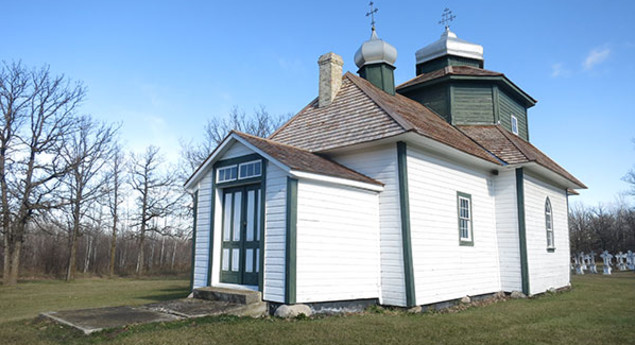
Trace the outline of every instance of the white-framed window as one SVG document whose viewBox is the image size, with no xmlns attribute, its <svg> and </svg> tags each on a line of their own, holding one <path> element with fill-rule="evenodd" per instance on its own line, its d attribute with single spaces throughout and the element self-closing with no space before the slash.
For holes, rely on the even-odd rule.
<svg viewBox="0 0 635 345">
<path fill-rule="evenodd" d="M 472 210 L 471 195 L 459 192 L 457 192 L 458 219 L 459 237 L 459 241 L 461 245 L 473 245 Z"/>
<path fill-rule="evenodd" d="M 553 218 L 552 207 L 549 199 L 547 196 L 545 204 L 545 222 L 547 241 L 547 249 L 553 249 L 554 247 L 554 237 L 553 222 Z"/>
<path fill-rule="evenodd" d="M 511 116 L 511 128 L 513 133 L 517 135 L 519 134 L 518 129 L 518 122 L 516 116 L 512 115 Z"/>
<path fill-rule="evenodd" d="M 244 179 L 261 176 L 262 170 L 262 166 L 261 160 L 256 160 L 254 161 L 246 162 L 240 164 L 238 169 L 239 173 L 238 179 Z"/>
<path fill-rule="evenodd" d="M 217 169 L 217 183 L 229 182 L 234 181 L 237 179 L 238 173 L 238 169 L 237 165 L 229 165 L 231 166 L 222 167 Z"/>
</svg>

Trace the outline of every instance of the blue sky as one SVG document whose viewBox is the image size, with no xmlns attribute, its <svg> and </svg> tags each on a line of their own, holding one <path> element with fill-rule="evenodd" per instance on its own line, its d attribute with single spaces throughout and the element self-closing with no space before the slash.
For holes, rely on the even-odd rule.
<svg viewBox="0 0 635 345">
<path fill-rule="evenodd" d="M 352 55 L 370 35 L 367 1 L 146 1 L 3 1 L 0 17 L 4 33 L 0 51 L 0 59 L 7 61 L 18 60 L 33 68 L 48 63 L 54 72 L 82 82 L 88 87 L 88 97 L 81 110 L 98 118 L 123 122 L 122 138 L 130 150 L 141 150 L 149 144 L 159 145 L 170 160 L 177 160 L 179 138 L 198 139 L 208 118 L 225 115 L 235 105 L 250 113 L 262 104 L 273 114 L 296 113 L 316 96 L 318 83 L 317 57 L 330 50 L 344 57 L 344 70 L 356 71 Z M 437 23 L 444 8 L 449 6 L 456 16 L 451 29 L 461 38 L 484 46 L 485 68 L 501 72 L 539 101 L 529 112 L 531 141 L 590 187 L 573 200 L 592 205 L 613 202 L 616 194 L 629 188 L 620 179 L 635 163 L 635 113 L 632 103 L 635 98 L 635 25 L 632 17 L 635 7 L 634 1 L 377 1 L 376 25 L 379 36 L 396 47 L 399 53 L 395 77 L 398 84 L 414 77 L 415 51 L 439 38 L 444 28 Z"/>
</svg>

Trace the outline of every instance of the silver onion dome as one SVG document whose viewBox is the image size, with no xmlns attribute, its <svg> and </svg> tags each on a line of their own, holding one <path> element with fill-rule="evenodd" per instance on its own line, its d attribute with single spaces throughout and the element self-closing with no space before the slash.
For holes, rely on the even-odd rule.
<svg viewBox="0 0 635 345">
<path fill-rule="evenodd" d="M 397 51 L 395 47 L 388 43 L 380 39 L 373 27 L 371 38 L 367 41 L 365 41 L 357 51 L 354 57 L 355 63 L 359 69 L 360 68 L 365 65 L 380 63 L 386 63 L 394 67 L 397 56 Z"/>
<path fill-rule="evenodd" d="M 446 27 L 445 32 L 441 35 L 440 39 L 415 52 L 417 64 L 423 63 L 445 55 L 451 55 L 479 60 L 483 61 L 483 47 L 477 44 L 468 42 L 458 38 L 456 34 L 452 32 Z"/>
</svg>

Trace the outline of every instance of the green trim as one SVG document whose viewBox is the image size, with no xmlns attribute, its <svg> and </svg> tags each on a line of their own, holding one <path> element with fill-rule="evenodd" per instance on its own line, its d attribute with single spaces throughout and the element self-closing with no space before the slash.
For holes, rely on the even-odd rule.
<svg viewBox="0 0 635 345">
<path fill-rule="evenodd" d="M 454 97 L 455 99 L 454 92 L 454 86 L 450 84 L 449 86 L 448 84 L 448 98 L 447 96 L 448 105 L 447 110 L 448 108 L 449 122 L 454 125 Z"/>
<path fill-rule="evenodd" d="M 473 205 L 471 195 L 466 193 L 460 192 L 457 191 L 457 223 L 459 239 L 459 245 L 464 246 L 474 246 L 473 223 L 473 217 L 474 219 L 473 210 Z M 469 200 L 470 226 L 470 240 L 468 241 L 461 239 L 460 218 L 460 199 L 461 197 Z"/>
<path fill-rule="evenodd" d="M 210 217 L 209 240 L 208 267 L 207 278 L 207 286 L 211 286 L 211 281 L 213 260 L 214 238 L 215 213 L 216 191 L 216 184 L 215 182 L 216 172 L 214 168 L 212 171 L 212 186 L 211 190 L 210 211 Z"/>
<path fill-rule="evenodd" d="M 191 261 L 191 268 L 190 287 L 190 291 L 194 290 L 193 289 L 194 280 L 195 260 L 196 238 L 197 217 L 198 197 L 198 190 L 194 193 L 193 210 L 193 225 L 192 238 Z"/>
<path fill-rule="evenodd" d="M 525 215 L 524 200 L 524 175 L 523 168 L 518 168 L 515 170 L 516 174 L 516 184 L 517 206 L 519 237 L 520 259 L 522 286 L 522 292 L 527 295 L 529 295 L 530 287 L 529 281 L 528 262 Z"/>
<path fill-rule="evenodd" d="M 411 234 L 410 220 L 409 201 L 408 179 L 407 162 L 407 147 L 406 143 L 401 141 L 397 143 L 397 159 L 398 167 L 399 189 L 401 223 L 404 267 L 404 275 L 407 306 L 414 306 L 416 302 L 414 278 L 412 253 Z"/>
<path fill-rule="evenodd" d="M 260 293 L 264 293 L 264 270 L 265 236 L 265 228 L 266 224 L 265 219 L 266 205 L 266 173 L 268 161 L 263 159 L 262 168 L 262 177 L 260 189 L 261 196 L 260 205 L 260 240 L 259 247 L 260 251 L 259 266 L 258 285 Z"/>
<path fill-rule="evenodd" d="M 493 111 L 494 117 L 494 123 L 496 124 L 500 122 L 500 116 L 499 93 L 499 89 L 497 85 L 493 85 L 492 88 Z"/>
<path fill-rule="evenodd" d="M 263 158 L 258 154 L 253 153 L 255 154 L 252 154 L 236 157 L 223 160 L 220 160 L 215 163 L 213 167 L 215 168 L 227 166 L 246 162 L 261 159 Z"/>
<path fill-rule="evenodd" d="M 298 186 L 298 180 L 287 176 L 287 189 L 286 212 L 286 244 L 285 267 L 285 304 L 296 304 L 296 272 L 297 228 L 297 208 Z"/>
</svg>

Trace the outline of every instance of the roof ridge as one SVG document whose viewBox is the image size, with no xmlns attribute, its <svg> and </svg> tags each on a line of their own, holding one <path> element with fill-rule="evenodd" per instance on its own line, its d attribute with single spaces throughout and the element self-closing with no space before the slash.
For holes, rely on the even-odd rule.
<svg viewBox="0 0 635 345">
<path fill-rule="evenodd" d="M 536 159 L 531 159 L 528 154 L 528 153 L 515 143 L 505 129 L 502 129 L 502 126 L 499 124 L 494 125 L 494 126 L 512 145 L 517 148 L 519 152 L 523 154 L 528 161 L 536 161 Z"/>
<path fill-rule="evenodd" d="M 316 103 L 319 99 L 319 97 L 315 97 L 314 99 L 305 106 L 298 112 L 286 122 L 272 133 L 268 138 L 272 138 L 288 126 L 299 117 L 300 113 L 301 114 L 307 109 Z"/>
<path fill-rule="evenodd" d="M 355 76 L 352 73 L 348 72 L 344 75 L 352 82 L 368 97 L 384 111 L 394 121 L 405 130 L 408 131 L 414 130 L 415 126 L 400 115 L 390 106 L 386 104 L 373 95 L 372 94 L 373 90 L 368 89 L 369 86 L 360 81 L 365 79 Z M 392 96 L 396 98 L 396 95 Z"/>
</svg>

